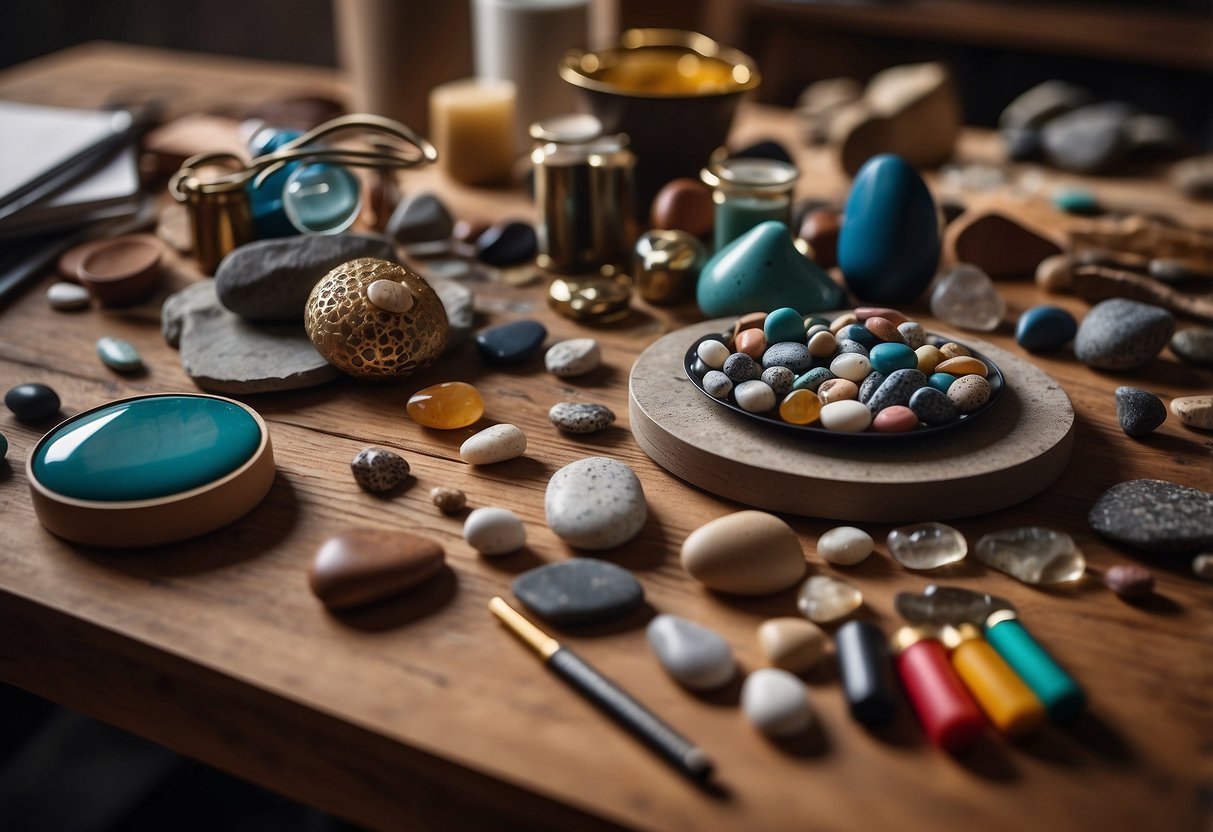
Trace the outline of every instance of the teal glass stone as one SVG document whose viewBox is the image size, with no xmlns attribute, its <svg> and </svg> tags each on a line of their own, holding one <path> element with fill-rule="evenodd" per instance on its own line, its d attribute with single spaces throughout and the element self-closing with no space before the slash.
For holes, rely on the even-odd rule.
<svg viewBox="0 0 1213 832">
<path fill-rule="evenodd" d="M 763 327 L 766 340 L 768 344 L 793 341 L 802 343 L 805 339 L 805 329 L 802 316 L 798 311 L 789 307 L 784 307 L 770 312 L 765 319 Z"/>
<path fill-rule="evenodd" d="M 299 232 L 291 223 L 284 210 L 283 195 L 288 178 L 300 165 L 292 161 L 257 184 L 255 179 L 246 184 L 255 231 L 258 239 L 292 236 Z M 290 129 L 265 129 L 257 133 L 250 142 L 250 154 L 254 157 L 273 152 L 288 142 L 302 135 L 301 131 Z"/>
<path fill-rule="evenodd" d="M 1085 705 L 1085 693 L 1075 680 L 1050 656 L 1016 618 L 1004 618 L 986 627 L 986 639 L 1041 701 L 1050 717 L 1061 722 L 1073 719 Z M 1002 616 L 996 613 L 991 620 Z"/>
<path fill-rule="evenodd" d="M 893 343 L 879 343 L 871 348 L 869 358 L 872 369 L 887 376 L 896 370 L 905 369 L 915 369 L 917 365 L 917 354 L 905 344 Z"/>
<path fill-rule="evenodd" d="M 793 385 L 793 390 L 809 390 L 815 393 L 821 385 L 826 381 L 834 377 L 830 370 L 824 367 L 817 367 L 809 370 L 795 379 Z"/>
<path fill-rule="evenodd" d="M 57 428 L 38 445 L 32 462 L 34 477 L 48 489 L 66 497 L 96 501 L 129 501 L 164 497 L 202 487 L 231 473 L 253 458 L 262 440 L 261 426 L 245 409 L 226 401 L 201 396 L 167 395 L 121 401 L 86 413 Z"/>
<path fill-rule="evenodd" d="M 124 339 L 107 336 L 98 339 L 95 346 L 98 357 L 105 365 L 118 372 L 125 373 L 137 372 L 143 368 L 142 360 L 136 348 Z"/>
<path fill-rule="evenodd" d="M 1085 188 L 1063 188 L 1054 192 L 1052 196 L 1052 202 L 1057 209 L 1065 213 L 1082 216 L 1094 216 L 1103 212 L 1095 193 Z"/>
<path fill-rule="evenodd" d="M 928 376 L 928 385 L 946 394 L 951 385 L 955 382 L 957 377 L 948 373 L 938 372 Z"/>
<path fill-rule="evenodd" d="M 282 196 L 284 212 L 293 226 L 301 232 L 328 234 L 338 233 L 348 228 L 357 217 L 361 204 L 361 189 L 356 177 L 342 166 L 322 164 L 302 165 L 291 173 L 285 184 Z"/>
</svg>

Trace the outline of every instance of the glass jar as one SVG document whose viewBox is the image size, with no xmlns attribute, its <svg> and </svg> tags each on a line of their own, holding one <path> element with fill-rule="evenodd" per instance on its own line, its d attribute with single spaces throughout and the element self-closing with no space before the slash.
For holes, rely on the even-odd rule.
<svg viewBox="0 0 1213 832">
<path fill-rule="evenodd" d="M 737 157 L 715 162 L 701 172 L 701 179 L 712 189 L 715 206 L 714 223 L 714 242 L 716 251 L 763 221 L 775 220 L 790 226 L 793 190 L 800 173 L 795 166 L 781 161 L 763 158 Z"/>
</svg>

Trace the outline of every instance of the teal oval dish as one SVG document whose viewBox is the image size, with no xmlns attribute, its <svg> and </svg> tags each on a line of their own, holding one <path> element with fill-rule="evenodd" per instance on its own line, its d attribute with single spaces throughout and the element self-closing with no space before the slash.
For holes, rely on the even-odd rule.
<svg viewBox="0 0 1213 832">
<path fill-rule="evenodd" d="M 170 395 L 127 400 L 89 411 L 56 428 L 39 443 L 32 462 L 34 477 L 46 488 L 61 495 L 82 500 L 113 502 L 162 498 L 207 485 L 236 471 L 253 457 L 263 440 L 259 423 L 246 410 L 230 402 L 202 396 Z"/>
</svg>

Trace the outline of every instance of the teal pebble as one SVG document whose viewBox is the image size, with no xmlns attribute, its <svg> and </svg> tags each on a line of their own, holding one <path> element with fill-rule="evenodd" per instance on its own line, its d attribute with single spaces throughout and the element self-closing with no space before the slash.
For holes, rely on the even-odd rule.
<svg viewBox="0 0 1213 832">
<path fill-rule="evenodd" d="M 946 393 L 952 384 L 956 381 L 957 377 L 948 373 L 938 372 L 928 377 L 928 384 L 932 387 Z"/>
<path fill-rule="evenodd" d="M 792 386 L 792 390 L 808 390 L 816 392 L 822 383 L 834 377 L 828 368 L 822 367 L 816 367 L 797 377 Z"/>
<path fill-rule="evenodd" d="M 84 500 L 111 501 L 141 500 L 162 497 L 202 487 L 235 471 L 252 457 L 261 443 L 261 427 L 247 411 L 231 402 L 201 396 L 171 395 L 150 397 L 115 403 L 80 416 L 52 432 L 40 443 L 33 458 L 33 476 L 47 488 L 61 495 Z"/>
<path fill-rule="evenodd" d="M 1067 188 L 1056 191 L 1052 197 L 1053 204 L 1059 210 L 1073 215 L 1090 216 L 1099 214 L 1102 210 L 1097 198 L 1092 191 L 1082 188 Z"/>
<path fill-rule="evenodd" d="M 802 343 L 805 339 L 805 328 L 803 318 L 798 311 L 789 307 L 784 307 L 770 312 L 764 321 L 763 330 L 768 344 L 793 341 Z"/>
<path fill-rule="evenodd" d="M 870 349 L 869 358 L 873 370 L 886 375 L 900 369 L 913 369 L 917 367 L 917 354 L 905 344 L 893 343 L 880 343 Z"/>
<path fill-rule="evenodd" d="M 837 335 L 837 340 L 852 340 L 870 349 L 878 344 L 882 343 L 880 338 L 864 326 L 859 324 L 852 324 L 841 328 Z"/>
<path fill-rule="evenodd" d="M 98 339 L 95 346 L 98 357 L 105 365 L 118 372 L 129 373 L 140 370 L 143 366 L 141 358 L 135 347 L 127 341 L 107 336 Z"/>
<path fill-rule="evenodd" d="M 1057 350 L 1063 347 L 1076 336 L 1078 324 L 1073 315 L 1060 307 L 1043 305 L 1034 307 L 1024 312 L 1017 321 L 1015 336 L 1017 343 L 1026 350 L 1033 352 L 1047 352 Z"/>
</svg>

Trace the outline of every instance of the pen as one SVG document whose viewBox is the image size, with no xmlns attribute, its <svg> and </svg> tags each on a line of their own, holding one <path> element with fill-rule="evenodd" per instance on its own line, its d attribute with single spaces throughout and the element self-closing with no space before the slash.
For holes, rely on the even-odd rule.
<svg viewBox="0 0 1213 832">
<path fill-rule="evenodd" d="M 489 603 L 490 611 L 522 641 L 536 652 L 551 670 L 684 774 L 694 780 L 700 781 L 708 779 L 715 765 L 706 752 L 691 742 L 613 683 L 572 651 L 542 631 L 499 597 L 493 597 Z"/>
</svg>

